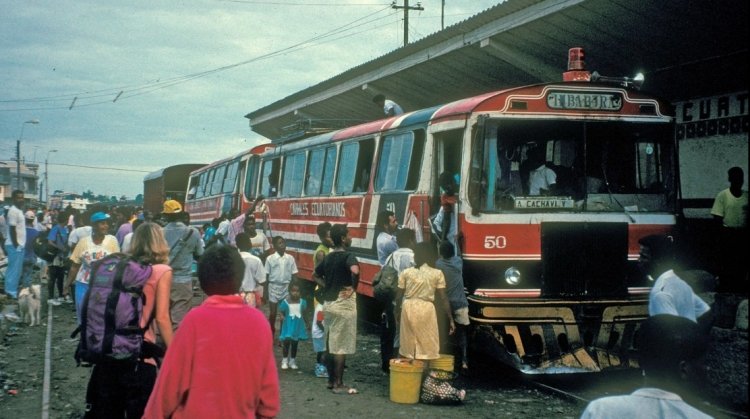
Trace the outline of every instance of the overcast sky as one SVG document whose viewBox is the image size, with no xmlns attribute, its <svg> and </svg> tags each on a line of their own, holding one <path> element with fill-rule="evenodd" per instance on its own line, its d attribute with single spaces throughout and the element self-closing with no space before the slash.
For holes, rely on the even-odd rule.
<svg viewBox="0 0 750 419">
<path fill-rule="evenodd" d="M 403 11 L 390 8 L 391 0 L 184 0 L 130 0 L 123 2 L 92 0 L 24 1 L 0 0 L 0 160 L 15 159 L 15 144 L 22 132 L 21 155 L 26 161 L 49 162 L 49 188 L 81 193 L 89 189 L 98 194 L 134 197 L 143 190 L 143 177 L 149 172 L 181 163 L 208 163 L 267 141 L 251 131 L 244 115 L 400 47 L 403 42 Z M 422 0 L 423 12 L 410 12 L 410 41 L 414 41 L 440 30 L 442 0 Z M 445 23 L 447 27 L 501 2 L 497 0 L 445 0 Z M 40 124 L 23 124 L 36 119 Z"/>
</svg>

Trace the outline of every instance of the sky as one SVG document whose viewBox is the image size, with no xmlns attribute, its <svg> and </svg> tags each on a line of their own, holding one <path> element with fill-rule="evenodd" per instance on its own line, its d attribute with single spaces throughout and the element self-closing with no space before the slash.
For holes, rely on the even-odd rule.
<svg viewBox="0 0 750 419">
<path fill-rule="evenodd" d="M 403 46 L 403 11 L 390 8 L 392 0 L 169 0 L 135 0 L 112 2 L 98 0 L 48 1 L 0 0 L 0 129 L 0 161 L 15 160 L 17 140 L 21 140 L 21 160 L 48 165 L 49 189 L 80 193 L 89 190 L 98 195 L 134 197 L 143 191 L 143 177 L 148 173 L 180 163 L 210 163 L 270 140 L 252 132 L 244 115 Z M 441 30 L 441 0 L 421 0 L 423 10 L 409 13 L 409 41 L 415 41 Z M 502 1 L 498 0 L 445 0 L 445 27 L 456 24 Z"/>
</svg>

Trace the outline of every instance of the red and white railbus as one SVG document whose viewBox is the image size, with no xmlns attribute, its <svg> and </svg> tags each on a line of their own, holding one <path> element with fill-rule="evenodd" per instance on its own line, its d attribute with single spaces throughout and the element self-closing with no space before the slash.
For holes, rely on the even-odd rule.
<svg viewBox="0 0 750 419">
<path fill-rule="evenodd" d="M 262 153 L 257 189 L 247 195 L 265 195 L 270 234 L 284 236 L 303 278 L 311 278 L 313 249 L 317 246 L 316 225 L 324 221 L 347 224 L 362 271 L 359 292 L 372 296 L 371 280 L 379 268 L 375 247 L 377 214 L 385 208 L 394 212 L 402 225 L 416 228 L 423 239 L 430 239 L 430 216 L 438 211 L 440 173 L 458 174 L 457 234 L 458 250 L 464 262 L 464 280 L 469 297 L 474 345 L 520 371 L 531 373 L 598 371 L 609 367 L 636 367 L 634 337 L 640 321 L 647 316 L 648 281 L 635 269 L 641 236 L 672 232 L 676 221 L 678 188 L 673 112 L 669 104 L 636 90 L 637 79 L 601 77 L 586 71 L 574 48 L 569 71 L 563 74 L 564 81 L 496 91 L 279 145 Z"/>
<path fill-rule="evenodd" d="M 274 146 L 270 144 L 262 144 L 228 158 L 217 161 L 190 172 L 185 201 L 185 209 L 191 216 L 191 224 L 199 226 L 210 222 L 224 213 L 229 213 L 234 210 L 239 213 L 247 210 L 255 199 L 254 193 L 256 188 L 260 154 Z"/>
</svg>

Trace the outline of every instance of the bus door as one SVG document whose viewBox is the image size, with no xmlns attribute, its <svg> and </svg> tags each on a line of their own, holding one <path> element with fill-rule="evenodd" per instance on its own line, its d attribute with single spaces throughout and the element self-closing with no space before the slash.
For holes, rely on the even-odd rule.
<svg viewBox="0 0 750 419">
<path fill-rule="evenodd" d="M 464 131 L 462 128 L 433 133 L 434 145 L 433 165 L 430 172 L 431 180 L 430 184 L 429 207 L 425 212 L 429 214 L 432 225 L 432 232 L 437 234 L 441 237 L 449 238 L 455 245 L 455 238 L 458 231 L 458 220 L 457 216 L 458 210 L 458 205 L 454 205 L 454 210 L 447 221 L 443 222 L 443 214 L 438 214 L 441 206 L 441 196 L 444 192 L 442 182 L 452 182 L 456 185 L 460 185 L 462 148 Z M 443 236 L 441 231 L 443 226 L 447 227 L 449 235 Z M 455 187 L 452 194 L 457 197 L 459 188 Z"/>
<path fill-rule="evenodd" d="M 439 199 L 441 192 L 438 180 L 441 173 L 450 173 L 460 180 L 463 133 L 465 132 L 461 129 L 455 130 L 445 131 L 434 134 L 434 143 L 435 147 L 434 162 L 432 174 L 431 191 L 431 215 L 438 211 L 439 204 Z"/>
</svg>

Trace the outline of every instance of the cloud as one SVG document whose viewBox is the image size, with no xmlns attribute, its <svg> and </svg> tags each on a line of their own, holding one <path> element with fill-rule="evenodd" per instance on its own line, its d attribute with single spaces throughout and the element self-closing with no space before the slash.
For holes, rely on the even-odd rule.
<svg viewBox="0 0 750 419">
<path fill-rule="evenodd" d="M 105 2 L 90 0 L 62 0 L 53 2 L 2 2 L 3 12 L 0 16 L 0 159 L 11 159 L 24 120 L 39 119 L 41 124 L 25 128 L 21 155 L 30 160 L 36 147 L 38 161 L 52 148 L 60 151 L 50 154 L 50 189 L 77 191 L 90 189 L 96 193 L 133 196 L 141 192 L 144 173 L 62 166 L 58 163 L 122 168 L 150 171 L 176 164 L 213 161 L 240 152 L 263 140 L 251 132 L 243 115 L 400 47 L 402 34 L 401 12 L 389 8 L 389 2 L 330 0 L 337 5 L 314 7 L 210 0 Z M 427 35 L 439 29 L 441 0 L 422 0 L 425 12 L 410 14 L 412 33 Z M 449 1 L 446 10 L 446 24 L 457 22 L 498 2 L 489 0 Z M 323 3 L 316 0 L 294 0 L 287 3 Z M 203 73 L 207 75 L 189 81 L 185 76 Z M 219 71 L 210 71 L 245 62 L 249 63 Z M 327 38 L 315 39 L 331 32 Z"/>
</svg>

